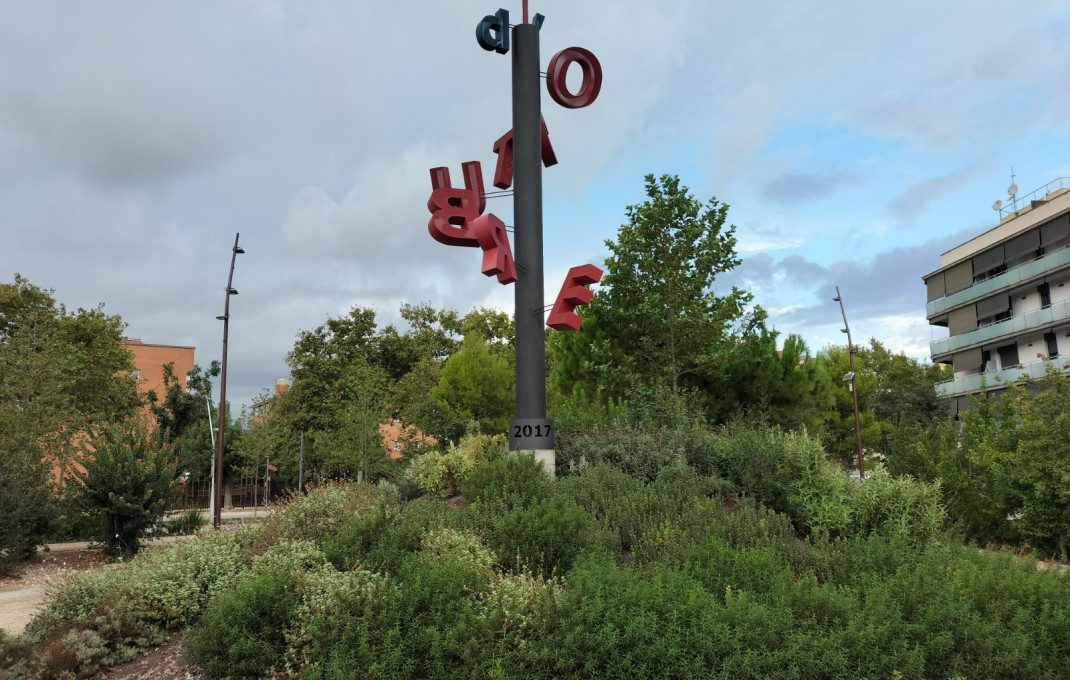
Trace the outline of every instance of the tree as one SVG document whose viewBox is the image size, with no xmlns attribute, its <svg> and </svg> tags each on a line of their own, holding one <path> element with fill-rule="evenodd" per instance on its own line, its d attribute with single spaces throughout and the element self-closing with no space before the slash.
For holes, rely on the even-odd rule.
<svg viewBox="0 0 1070 680">
<path fill-rule="evenodd" d="M 592 307 L 623 353 L 628 364 L 646 384 L 666 388 L 677 398 L 686 386 L 686 378 L 709 368 L 732 323 L 741 317 L 750 294 L 736 289 L 721 297 L 712 290 L 716 277 L 740 264 L 735 252 L 734 226 L 725 226 L 728 207 L 712 197 L 705 205 L 693 197 L 675 176 L 663 175 L 659 180 L 649 174 L 645 179 L 647 202 L 627 207 L 628 224 L 621 225 L 616 242 L 605 242 L 610 251 L 598 304 Z"/>
<path fill-rule="evenodd" d="M 139 420 L 131 419 L 122 425 L 106 425 L 99 428 L 87 446 L 87 454 L 83 463 L 84 472 L 78 475 L 83 487 L 79 499 L 84 508 L 100 517 L 100 531 L 98 538 L 104 544 L 106 553 L 113 556 L 123 556 L 137 553 L 141 540 L 163 520 L 178 473 L 173 448 L 153 437 Z"/>
<path fill-rule="evenodd" d="M 480 335 L 474 334 L 465 337 L 461 350 L 448 359 L 442 367 L 440 381 L 430 393 L 430 400 L 440 410 L 442 431 L 424 430 L 442 440 L 457 442 L 463 434 L 479 434 L 466 431 L 471 420 L 478 422 L 481 430 L 487 434 L 505 433 L 513 410 L 515 399 L 515 374 L 507 359 L 492 353 L 487 343 Z"/>
<path fill-rule="evenodd" d="M 654 403 L 669 401 L 667 408 L 676 408 L 684 396 L 701 385 L 731 339 L 732 326 L 741 318 L 750 295 L 736 288 L 721 296 L 714 291 L 716 277 L 736 267 L 734 226 L 725 226 L 728 207 L 712 197 L 706 204 L 694 198 L 675 176 L 665 175 L 659 178 L 649 175 L 645 177 L 646 202 L 627 207 L 627 223 L 620 227 L 617 240 L 605 242 L 611 253 L 605 263 L 605 276 L 584 315 L 584 324 L 574 338 L 555 340 L 554 353 L 577 352 L 579 358 L 556 357 L 558 372 L 554 384 L 567 394 L 579 383 L 589 396 L 599 391 L 606 398 L 626 398 Z"/>
<path fill-rule="evenodd" d="M 180 470 L 190 473 L 193 479 L 207 478 L 215 450 L 211 428 L 218 425 L 218 411 L 211 402 L 212 392 L 211 379 L 220 375 L 220 362 L 213 360 L 206 370 L 197 365 L 187 374 L 185 390 L 175 374 L 172 363 L 163 366 L 164 395 L 163 400 L 153 391 L 148 391 L 147 400 L 157 425 L 155 435 L 161 443 L 170 441 L 174 446 Z"/>
<path fill-rule="evenodd" d="M 833 404 L 825 413 L 825 446 L 830 455 L 846 465 L 857 459 L 857 440 L 854 417 L 854 398 L 851 391 L 852 387 L 858 391 L 859 421 L 863 448 L 873 449 L 880 445 L 882 430 L 871 407 L 877 384 L 876 376 L 861 357 L 856 354 L 854 363 L 855 381 L 841 381 L 839 377 L 847 375 L 850 369 L 850 359 L 847 347 L 830 346 L 817 355 L 832 383 Z"/>
<path fill-rule="evenodd" d="M 1070 378 L 1060 373 L 1049 363 L 1045 379 L 1031 389 L 1013 388 L 1008 396 L 1011 410 L 1015 418 L 1017 440 L 1010 461 L 1008 475 L 1013 486 L 1020 531 L 1034 541 L 1053 542 L 1058 549 L 1063 562 L 1070 562 L 1070 440 L 1067 435 L 1070 431 Z"/>
<path fill-rule="evenodd" d="M 869 348 L 860 348 L 858 353 L 868 370 L 874 374 L 877 382 L 870 406 L 877 420 L 894 427 L 914 425 L 926 425 L 936 418 L 946 414 L 946 407 L 936 395 L 934 384 L 950 377 L 946 366 L 938 364 L 925 364 L 902 353 L 893 354 L 875 339 L 871 339 Z"/>
<path fill-rule="evenodd" d="M 10 518 L 24 518 L 24 522 L 0 533 L 0 559 L 5 555 L 13 559 L 32 554 L 46 532 L 55 507 L 48 473 L 53 464 L 58 472 L 57 487 L 62 488 L 81 433 L 103 423 L 117 422 L 133 414 L 141 403 L 134 379 L 130 377 L 133 356 L 122 346 L 123 322 L 119 316 L 105 314 L 102 306 L 70 312 L 54 300 L 51 291 L 42 290 L 17 274 L 13 284 L 0 285 L 0 492 L 5 526 Z"/>
<path fill-rule="evenodd" d="M 706 397 L 708 417 L 715 422 L 726 422 L 739 413 L 786 429 L 799 430 L 804 429 L 817 437 L 824 432 L 825 413 L 834 405 L 831 382 L 823 362 L 814 359 L 802 338 L 793 334 L 785 339 L 782 350 L 777 350 L 777 331 L 768 329 L 765 323 L 765 312 L 759 308 L 751 316 L 751 321 L 734 339 L 733 343 L 725 347 L 725 353 L 709 373 L 708 382 L 703 390 Z"/>
</svg>

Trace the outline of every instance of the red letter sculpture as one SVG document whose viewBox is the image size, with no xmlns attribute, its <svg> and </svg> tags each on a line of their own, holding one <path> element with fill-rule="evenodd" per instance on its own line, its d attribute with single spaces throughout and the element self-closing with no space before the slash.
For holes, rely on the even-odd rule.
<svg viewBox="0 0 1070 680">
<path fill-rule="evenodd" d="M 495 142 L 493 150 L 498 156 L 493 183 L 494 186 L 500 189 L 507 189 L 512 185 L 513 173 L 513 132 L 511 129 Z M 557 159 L 549 138 L 545 121 L 541 119 L 541 156 L 544 167 L 550 167 L 557 164 Z"/>
<path fill-rule="evenodd" d="M 547 319 L 547 326 L 559 330 L 579 330 L 583 319 L 573 312 L 576 306 L 589 303 L 593 296 L 593 292 L 585 286 L 601 281 L 603 271 L 590 263 L 570 269 L 552 310 Z"/>
<path fill-rule="evenodd" d="M 432 216 L 428 224 L 428 231 L 434 239 L 446 245 L 474 247 L 479 245 L 472 223 L 484 211 L 486 201 L 483 189 L 483 182 L 480 163 L 476 160 L 462 164 L 466 189 L 452 188 L 450 180 L 449 170 L 445 167 L 434 168 L 430 171 L 433 190 L 427 204 Z"/>
<path fill-rule="evenodd" d="M 474 222 L 474 229 L 479 245 L 484 251 L 482 267 L 482 273 L 488 276 L 497 275 L 498 281 L 503 284 L 517 282 L 517 274 L 505 225 L 499 218 L 492 214 L 488 214 L 477 218 Z"/>
<path fill-rule="evenodd" d="M 548 91 L 552 99 L 561 106 L 572 109 L 587 107 L 598 97 L 602 82 L 602 73 L 599 61 L 591 51 L 578 47 L 571 47 L 556 53 L 549 63 L 546 81 Z M 568 68 L 574 62 L 578 63 L 582 70 L 582 79 L 579 92 L 573 94 L 568 91 L 566 81 Z"/>
</svg>

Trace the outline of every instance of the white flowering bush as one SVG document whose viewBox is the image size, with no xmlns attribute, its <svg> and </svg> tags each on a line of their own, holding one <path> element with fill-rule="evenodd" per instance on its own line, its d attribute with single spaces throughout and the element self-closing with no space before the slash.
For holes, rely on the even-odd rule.
<svg viewBox="0 0 1070 680">
<path fill-rule="evenodd" d="M 444 527 L 426 532 L 421 541 L 421 553 L 435 558 L 440 561 L 451 560 L 470 566 L 481 572 L 490 574 L 498 557 L 483 541 L 482 537 L 474 531 Z"/>
<path fill-rule="evenodd" d="M 556 578 L 545 578 L 525 572 L 495 574 L 492 579 L 490 590 L 477 596 L 478 616 L 492 630 L 498 635 L 514 630 L 524 632 L 538 624 L 538 606 L 546 600 L 546 604 L 556 607 L 562 604 L 565 593 L 562 582 Z"/>
</svg>

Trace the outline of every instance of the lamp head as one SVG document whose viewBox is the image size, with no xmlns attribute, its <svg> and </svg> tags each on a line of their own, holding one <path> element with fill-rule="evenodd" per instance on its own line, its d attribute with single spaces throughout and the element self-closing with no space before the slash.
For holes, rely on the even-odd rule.
<svg viewBox="0 0 1070 680">
<path fill-rule="evenodd" d="M 841 301 L 841 297 L 838 295 L 833 298 L 833 301 L 839 302 Z"/>
<path fill-rule="evenodd" d="M 243 248 L 239 246 L 235 246 L 234 251 L 235 254 L 245 254 L 245 252 Z"/>
<path fill-rule="evenodd" d="M 227 320 L 229 317 L 229 315 L 224 315 L 222 316 L 217 316 L 216 319 L 219 320 Z"/>
<path fill-rule="evenodd" d="M 236 295 L 238 294 L 238 290 L 232 287 L 227 290 L 228 295 Z"/>
</svg>

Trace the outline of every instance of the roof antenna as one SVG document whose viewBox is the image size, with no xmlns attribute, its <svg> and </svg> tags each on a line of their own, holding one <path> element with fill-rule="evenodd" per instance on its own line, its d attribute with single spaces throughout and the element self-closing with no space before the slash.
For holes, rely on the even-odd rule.
<svg viewBox="0 0 1070 680">
<path fill-rule="evenodd" d="M 1018 192 L 1018 186 L 1014 183 L 1015 177 L 1014 171 L 1012 165 L 1011 172 L 1011 184 L 1007 190 L 1008 195 L 1010 196 L 1012 200 L 1013 212 L 1017 212 L 1017 204 L 1016 195 Z"/>
</svg>

